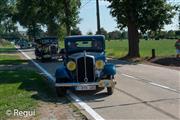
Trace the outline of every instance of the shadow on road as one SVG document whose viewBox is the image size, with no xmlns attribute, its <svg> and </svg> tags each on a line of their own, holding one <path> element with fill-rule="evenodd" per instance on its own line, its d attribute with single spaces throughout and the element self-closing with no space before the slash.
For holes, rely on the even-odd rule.
<svg viewBox="0 0 180 120">
<path fill-rule="evenodd" d="M 152 62 L 155 63 L 162 65 L 169 66 L 173 66 L 180 67 L 180 57 L 179 59 L 172 57 L 167 57 L 165 58 L 161 58 L 153 60 Z"/>
<path fill-rule="evenodd" d="M 115 64 L 117 68 L 118 67 L 121 67 L 121 65 L 137 65 L 139 63 L 131 62 L 130 62 L 123 60 L 112 59 L 108 59 L 108 62 L 111 63 Z"/>
</svg>

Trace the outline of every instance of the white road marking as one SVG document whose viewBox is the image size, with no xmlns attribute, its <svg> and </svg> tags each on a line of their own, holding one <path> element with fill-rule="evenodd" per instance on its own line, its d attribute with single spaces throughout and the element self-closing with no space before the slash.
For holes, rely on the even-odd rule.
<svg viewBox="0 0 180 120">
<path fill-rule="evenodd" d="M 84 102 L 78 97 L 74 94 L 70 92 L 67 94 L 78 104 L 84 109 L 85 109 L 85 111 L 89 113 L 95 120 L 104 120 L 104 118 L 103 118 L 96 112 L 88 105 Z M 49 77 L 48 78 L 54 81 L 55 81 L 55 78 L 48 72 L 36 62 L 34 60 L 21 50 L 16 47 L 18 51 L 19 51 L 29 60 L 37 67 L 45 74 Z"/>
<path fill-rule="evenodd" d="M 170 87 L 159 84 L 152 82 L 148 80 L 145 80 L 144 82 L 151 85 L 159 87 L 165 89 L 169 90 L 180 93 L 179 91 Z M 138 78 L 127 74 L 120 74 L 127 77 L 132 78 L 138 80 L 136 79 L 140 79 L 142 78 Z M 141 81 L 144 80 L 143 78 Z"/>
<path fill-rule="evenodd" d="M 178 92 L 177 90 L 169 87 L 158 84 L 157 83 L 149 82 L 149 84 L 160 87 L 166 89 L 173 91 Z"/>
</svg>

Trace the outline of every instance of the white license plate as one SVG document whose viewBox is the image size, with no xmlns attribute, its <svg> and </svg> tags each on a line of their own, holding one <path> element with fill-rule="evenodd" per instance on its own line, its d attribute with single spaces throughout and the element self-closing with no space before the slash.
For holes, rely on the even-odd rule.
<svg viewBox="0 0 180 120">
<path fill-rule="evenodd" d="M 75 89 L 78 91 L 80 91 L 83 90 L 81 91 L 86 90 L 96 90 L 96 86 L 92 86 L 84 85 L 80 85 L 79 87 L 78 85 Z"/>
<path fill-rule="evenodd" d="M 49 56 L 51 55 L 45 55 L 42 57 L 47 58 L 51 57 Z"/>
</svg>

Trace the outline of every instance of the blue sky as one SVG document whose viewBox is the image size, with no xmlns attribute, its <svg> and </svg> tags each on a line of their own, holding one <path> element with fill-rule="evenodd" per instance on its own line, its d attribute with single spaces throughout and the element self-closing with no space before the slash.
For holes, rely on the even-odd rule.
<svg viewBox="0 0 180 120">
<path fill-rule="evenodd" d="M 95 33 L 97 29 L 96 24 L 97 26 L 96 19 L 96 0 L 82 0 L 82 8 L 80 10 L 80 15 L 79 15 L 82 20 L 78 26 L 82 32 L 84 34 L 85 34 L 89 31 Z M 108 32 L 111 31 L 118 29 L 117 26 L 115 19 L 110 15 L 110 10 L 106 7 L 110 4 L 107 1 L 99 0 L 100 4 L 100 13 L 101 27 L 105 28 Z M 178 29 L 178 15 L 176 15 L 173 19 L 173 24 L 167 25 L 165 26 L 165 30 L 174 30 Z M 177 1 L 175 0 L 168 0 L 171 1 Z"/>
<path fill-rule="evenodd" d="M 82 2 L 82 6 L 80 10 L 80 14 L 79 15 L 82 20 L 81 20 L 79 25 L 78 23 L 78 26 L 82 32 L 84 34 L 85 34 L 89 31 L 95 33 L 97 29 L 96 16 L 96 0 L 81 0 Z M 118 30 L 116 22 L 114 18 L 110 15 L 110 10 L 106 7 L 110 4 L 108 2 L 103 0 L 99 0 L 100 4 L 100 13 L 101 27 L 105 28 L 108 32 L 115 30 Z M 165 30 L 177 30 L 178 28 L 178 15 L 177 15 L 172 19 L 173 23 L 169 25 L 167 25 L 165 26 Z M 24 29 L 18 25 L 20 31 L 23 31 L 27 29 Z M 167 0 L 169 1 L 173 1 L 175 2 L 180 0 Z"/>
</svg>

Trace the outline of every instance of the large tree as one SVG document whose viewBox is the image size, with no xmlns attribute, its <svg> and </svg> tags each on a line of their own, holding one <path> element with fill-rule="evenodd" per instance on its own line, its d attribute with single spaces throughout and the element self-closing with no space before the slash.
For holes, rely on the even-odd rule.
<svg viewBox="0 0 180 120">
<path fill-rule="evenodd" d="M 40 22 L 40 16 L 38 14 L 40 10 L 38 4 L 37 5 L 38 1 L 36 0 L 27 0 L 29 1 L 23 0 L 16 0 L 16 9 L 12 16 L 13 16 L 13 20 L 20 23 L 20 25 L 21 25 L 29 30 L 32 30 L 32 35 L 35 40 L 36 36 L 36 30 L 39 25 L 38 25 Z"/>
<path fill-rule="evenodd" d="M 102 27 L 101 29 L 100 27 L 101 34 L 105 36 L 105 38 L 108 38 L 108 32 Z M 100 31 L 96 31 L 96 35 L 100 34 L 98 32 Z"/>
<path fill-rule="evenodd" d="M 64 21 L 64 22 L 66 26 L 66 29 L 67 35 L 71 35 L 71 28 L 76 26 L 77 22 L 78 24 L 80 20 L 78 15 L 79 13 L 79 9 L 81 4 L 80 0 L 63 0 L 63 5 L 64 3 L 63 8 L 65 14 Z"/>
<path fill-rule="evenodd" d="M 1 29 L 0 31 L 4 33 L 16 32 L 17 31 L 17 27 L 13 21 L 12 20 L 12 15 L 14 11 L 14 5 L 15 7 L 14 0 L 0 0 L 0 29 Z"/>
<path fill-rule="evenodd" d="M 20 22 L 21 25 L 28 28 L 34 28 L 34 32 L 38 25 L 43 25 L 47 27 L 47 32 L 49 36 L 54 36 L 58 35 L 59 29 L 66 25 L 67 32 L 65 33 L 70 33 L 71 27 L 75 27 L 79 20 L 78 15 L 78 9 L 80 5 L 80 0 L 27 0 L 17 0 L 17 11 L 15 15 L 14 16 L 15 19 Z"/>
<path fill-rule="evenodd" d="M 167 24 L 171 23 L 171 19 L 174 15 L 173 9 L 174 7 L 168 4 L 167 4 L 165 0 L 106 0 L 110 2 L 109 8 L 111 9 L 111 15 L 116 18 L 117 23 L 119 28 L 122 28 L 120 29 L 127 27 L 128 29 L 129 50 L 127 57 L 140 57 L 139 46 L 139 32 L 145 33 L 146 31 L 150 30 L 154 31 L 162 29 L 165 24 Z"/>
</svg>

